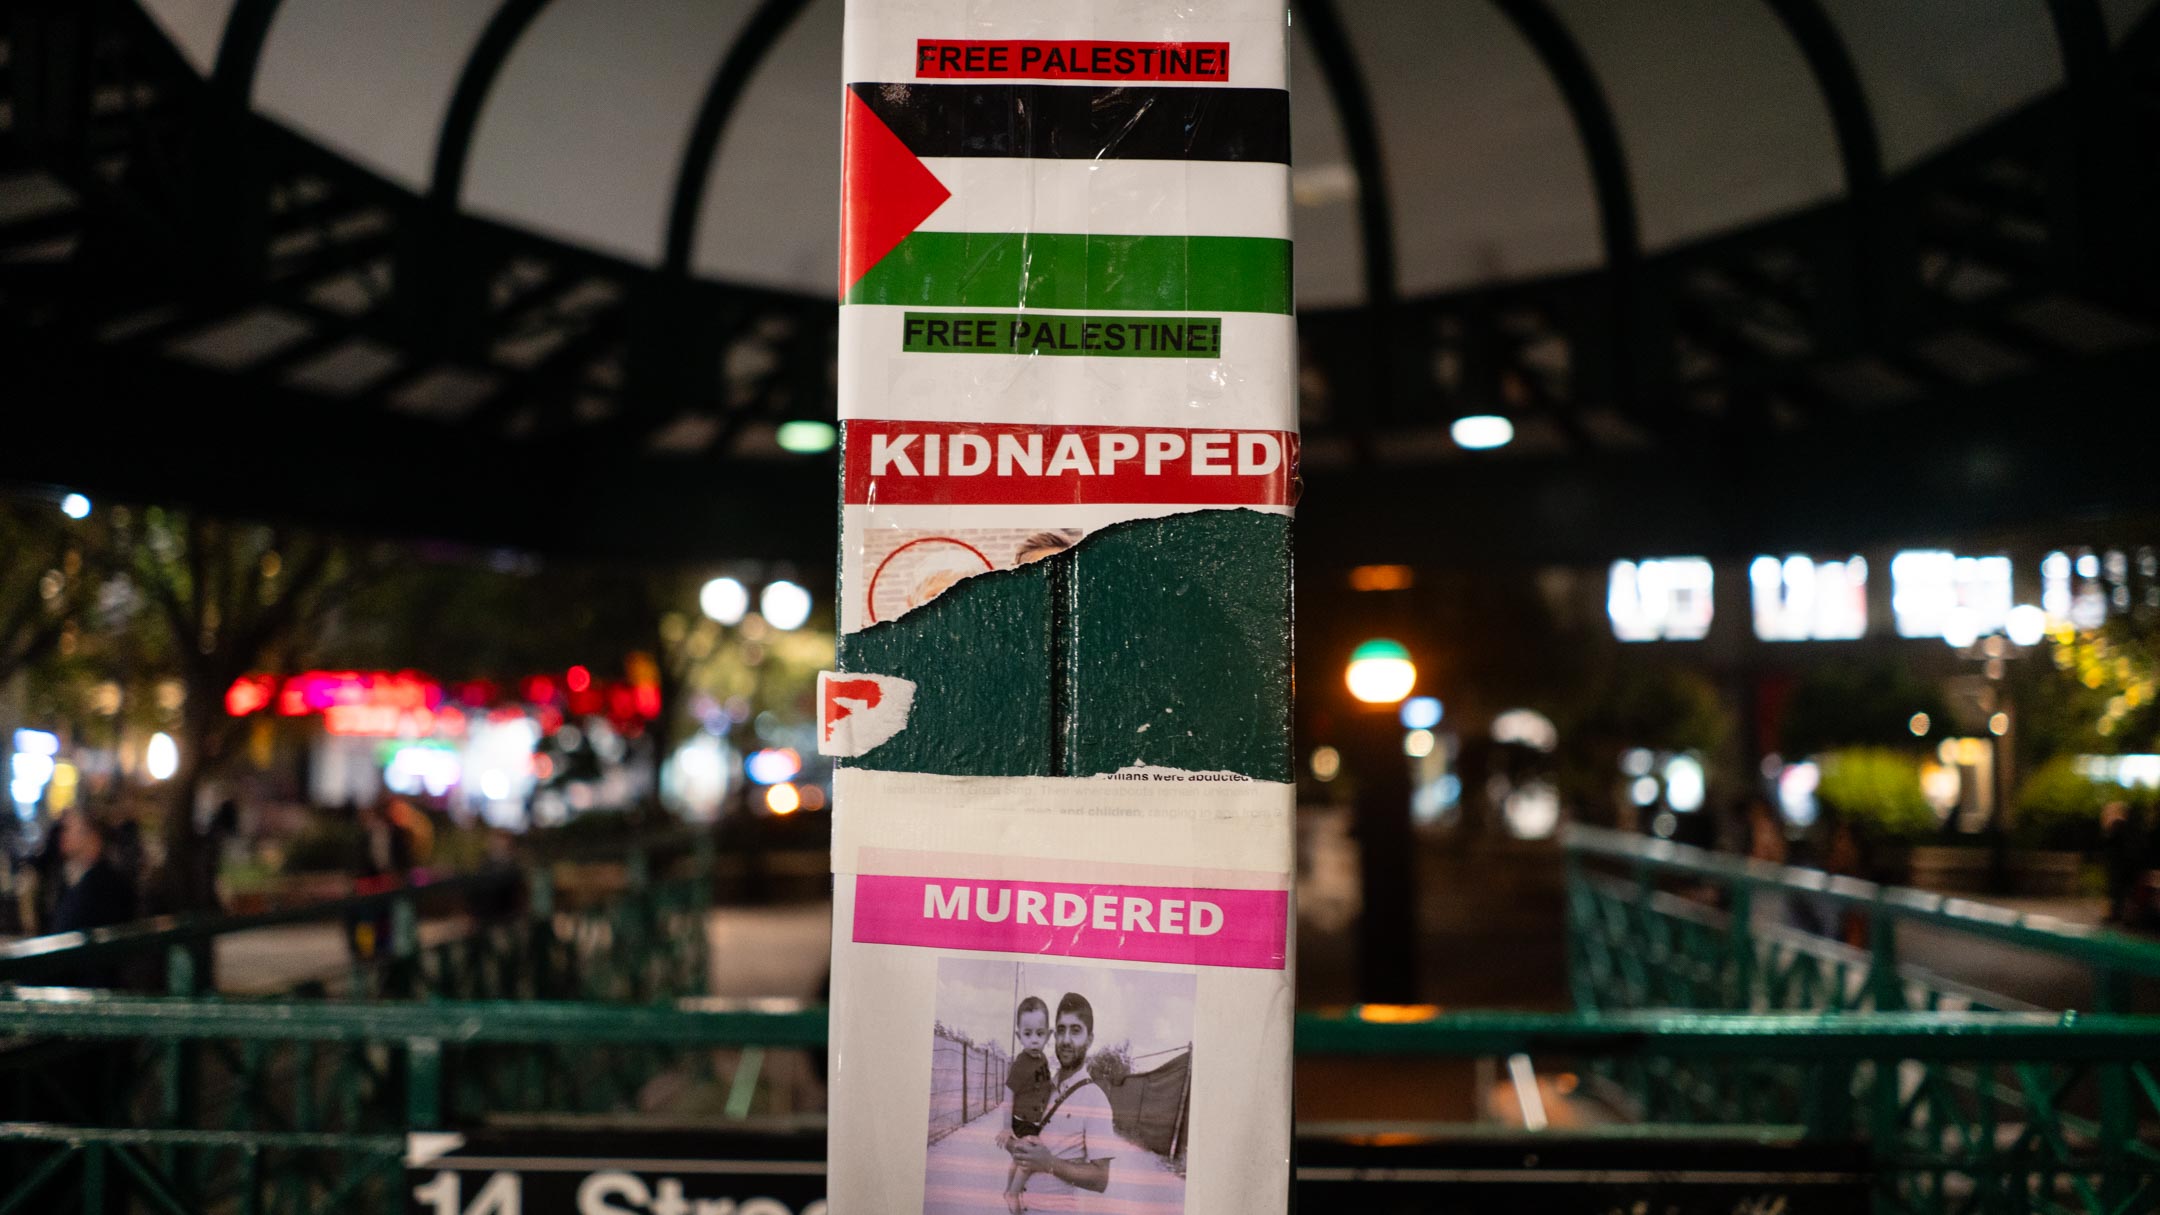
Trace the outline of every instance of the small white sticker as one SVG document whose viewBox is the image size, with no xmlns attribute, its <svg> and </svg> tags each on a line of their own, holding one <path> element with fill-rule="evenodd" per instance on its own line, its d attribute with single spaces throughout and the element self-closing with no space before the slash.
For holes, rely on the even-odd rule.
<svg viewBox="0 0 2160 1215">
<path fill-rule="evenodd" d="M 861 756 L 893 737 L 905 727 L 917 685 L 911 681 L 891 676 L 854 673 L 820 672 L 818 686 L 819 724 L 819 753 L 844 759 Z"/>
</svg>

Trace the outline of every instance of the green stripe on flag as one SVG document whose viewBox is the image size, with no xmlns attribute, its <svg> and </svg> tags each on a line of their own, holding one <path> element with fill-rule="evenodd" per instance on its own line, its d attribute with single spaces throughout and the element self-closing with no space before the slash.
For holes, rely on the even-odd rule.
<svg viewBox="0 0 2160 1215">
<path fill-rule="evenodd" d="M 915 232 L 909 235 L 855 284 L 845 297 L 848 304 L 1039 309 L 1289 313 L 1291 309 L 1291 241 L 1271 237 L 1155 236 L 1040 233 Z"/>
</svg>

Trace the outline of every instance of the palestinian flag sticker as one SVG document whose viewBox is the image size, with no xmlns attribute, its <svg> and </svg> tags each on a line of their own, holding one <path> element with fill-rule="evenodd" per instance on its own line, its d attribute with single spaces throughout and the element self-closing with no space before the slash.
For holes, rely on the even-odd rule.
<svg viewBox="0 0 2160 1215">
<path fill-rule="evenodd" d="M 845 95 L 841 292 L 843 304 L 1015 310 L 1288 314 L 1291 310 L 1291 254 L 1287 214 L 1288 96 L 1283 89 L 1184 86 L 909 82 L 852 84 Z"/>
</svg>

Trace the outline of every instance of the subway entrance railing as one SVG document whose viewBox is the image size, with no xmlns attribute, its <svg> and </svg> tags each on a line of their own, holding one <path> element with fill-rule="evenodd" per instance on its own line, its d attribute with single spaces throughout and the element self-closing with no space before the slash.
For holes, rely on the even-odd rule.
<svg viewBox="0 0 2160 1215">
<path fill-rule="evenodd" d="M 1375 1006 L 1299 1018 L 1298 1055 L 1505 1061 L 1524 1110 L 1558 1078 L 1610 1116 L 1598 1126 L 1308 1126 L 1300 1188 L 1320 1206 L 1322 1188 L 1469 1175 L 1461 1170 L 1392 1168 L 1390 1145 L 1490 1141 L 1497 1133 L 1558 1150 L 1561 1139 L 1620 1141 L 1646 1166 L 1677 1168 L 1705 1142 L 1739 1140 L 1781 1149 L 1844 1145 L 1861 1152 L 1878 1212 L 2136 1212 L 2160 1207 L 2160 1017 L 2030 1010 L 1932 974 L 1895 951 L 1899 928 L 1952 924 L 2086 968 L 2129 1009 L 2153 970 L 2140 942 L 1997 916 L 1917 895 L 1724 861 L 1624 837 L 1579 832 L 1568 844 L 1575 1014 L 1519 1014 Z M 329 997 L 137 996 L 28 985 L 29 958 L 4 959 L 15 985 L 0 995 L 0 1211 L 304 1212 L 417 1210 L 405 1156 L 414 1133 L 510 1126 L 647 1126 L 658 1108 L 672 1125 L 817 1127 L 785 1093 L 783 1059 L 803 1074 L 822 1063 L 823 1010 L 784 1002 L 740 1004 L 682 997 L 702 984 L 700 857 L 633 864 L 617 898 L 569 912 L 536 890 L 503 927 L 473 916 L 474 930 L 514 937 L 489 945 L 394 931 L 391 958 Z M 1830 894 L 1892 926 L 1865 949 L 1788 938 L 1747 906 L 1790 888 Z M 194 951 L 232 925 L 160 926 L 159 952 Z M 33 952 L 38 966 L 81 964 L 71 948 L 119 949 L 111 937 Z M 695 939 L 696 967 L 654 940 L 669 932 Z M 400 916 L 429 923 L 425 901 Z"/>
</svg>

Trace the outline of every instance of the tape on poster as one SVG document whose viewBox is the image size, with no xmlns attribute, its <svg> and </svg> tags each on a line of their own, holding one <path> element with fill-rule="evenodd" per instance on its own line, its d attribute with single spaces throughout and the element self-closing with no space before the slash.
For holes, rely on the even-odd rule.
<svg viewBox="0 0 2160 1215">
<path fill-rule="evenodd" d="M 818 679 L 819 752 L 826 757 L 857 758 L 885 742 L 905 728 L 916 690 L 916 683 L 898 677 L 858 673 L 820 672 Z"/>
<path fill-rule="evenodd" d="M 854 942 L 1038 955 L 1055 955 L 1247 969 L 1284 969 L 1289 895 L 1283 890 L 1222 889 L 862 875 L 856 877 Z"/>
</svg>

